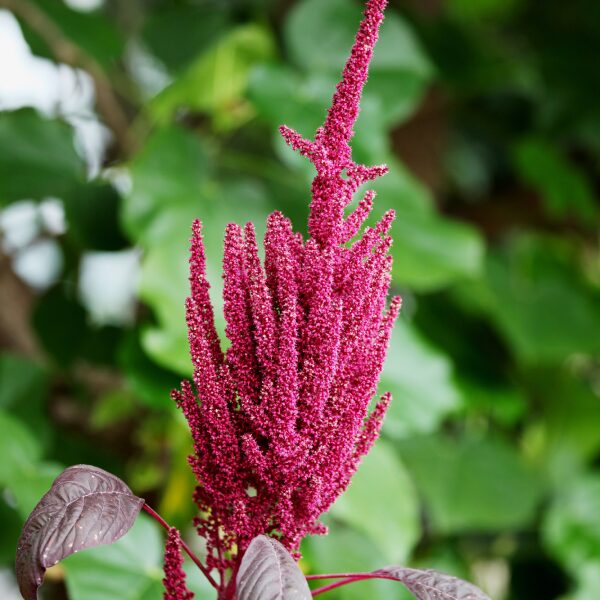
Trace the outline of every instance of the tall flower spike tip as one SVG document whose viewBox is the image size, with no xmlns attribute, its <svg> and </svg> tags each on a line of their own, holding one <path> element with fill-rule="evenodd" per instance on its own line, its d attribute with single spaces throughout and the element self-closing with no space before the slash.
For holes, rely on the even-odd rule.
<svg viewBox="0 0 600 600">
<path fill-rule="evenodd" d="M 181 540 L 179 532 L 176 528 L 169 528 L 168 537 L 165 549 L 164 570 L 165 575 L 163 581 L 165 591 L 163 596 L 164 600 L 193 600 L 194 594 L 187 588 L 186 581 L 186 576 L 183 570 L 183 558 L 181 550 Z"/>
<path fill-rule="evenodd" d="M 215 327 L 213 311 L 209 295 L 209 290 L 210 286 L 206 276 L 206 261 L 202 236 L 202 227 L 199 220 L 195 220 L 192 225 L 192 237 L 190 251 L 190 279 L 191 295 L 197 308 L 198 314 L 198 318 L 202 321 L 210 348 L 212 357 L 215 364 L 219 364 L 223 362 L 223 357 L 218 336 Z"/>
<path fill-rule="evenodd" d="M 359 108 L 362 92 L 367 79 L 369 65 L 371 61 L 374 47 L 377 41 L 379 28 L 383 20 L 383 15 L 387 0 L 369 0 L 349 58 L 344 68 L 342 80 L 338 85 L 320 137 L 327 150 L 329 160 L 338 164 L 349 163 L 351 154 L 349 143 L 354 133 L 353 128 L 359 113 Z"/>
<path fill-rule="evenodd" d="M 318 130 L 314 141 L 307 140 L 287 126 L 281 126 L 280 131 L 285 140 L 291 147 L 310 159 L 317 169 L 317 175 L 313 181 L 311 211 L 309 219 L 309 232 L 322 246 L 336 245 L 344 241 L 343 211 L 352 199 L 352 195 L 361 184 L 385 174 L 388 168 L 384 166 L 369 167 L 355 164 L 351 158 L 350 141 L 354 134 L 353 128 L 359 113 L 360 100 L 367 76 L 387 0 L 368 0 L 362 21 L 348 60 L 343 71 L 342 79 L 338 85 L 323 127 Z M 343 178 L 344 171 L 348 176 L 347 180 Z"/>
</svg>

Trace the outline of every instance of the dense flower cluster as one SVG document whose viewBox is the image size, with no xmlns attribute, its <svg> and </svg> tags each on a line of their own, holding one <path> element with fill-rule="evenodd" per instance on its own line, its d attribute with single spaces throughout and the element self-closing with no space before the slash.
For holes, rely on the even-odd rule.
<svg viewBox="0 0 600 600">
<path fill-rule="evenodd" d="M 288 549 L 295 550 L 305 535 L 325 532 L 318 518 L 346 488 L 360 461 L 377 437 L 390 397 L 386 393 L 369 415 L 368 406 L 376 390 L 394 320 L 401 306 L 397 297 L 386 307 L 391 268 L 389 229 L 394 215 L 388 212 L 376 226 L 359 233 L 372 208 L 374 193 L 368 191 L 350 216 L 344 214 L 359 186 L 387 172 L 384 166 L 368 167 L 352 162 L 349 144 L 386 0 L 369 0 L 350 56 L 323 127 L 311 142 L 285 126 L 280 131 L 290 146 L 309 158 L 315 167 L 308 240 L 292 230 L 291 222 L 278 212 L 269 216 L 264 243 L 264 265 L 260 259 L 254 227 L 231 224 L 226 229 L 223 269 L 226 333 L 231 345 L 223 352 L 215 327 L 206 272 L 200 222 L 194 222 L 191 246 L 191 292 L 186 308 L 194 372 L 193 385 L 187 382 L 173 395 L 186 417 L 192 433 L 195 453 L 189 460 L 199 483 L 194 496 L 201 513 L 196 525 L 209 546 L 208 566 L 223 571 L 234 564 L 236 553 L 243 552 L 254 536 L 265 533 L 277 536 Z"/>
<path fill-rule="evenodd" d="M 175 528 L 170 528 L 165 548 L 164 567 L 164 575 L 163 584 L 165 588 L 164 600 L 193 600 L 194 594 L 186 587 L 186 577 L 183 568 L 183 561 L 180 532 Z"/>
</svg>

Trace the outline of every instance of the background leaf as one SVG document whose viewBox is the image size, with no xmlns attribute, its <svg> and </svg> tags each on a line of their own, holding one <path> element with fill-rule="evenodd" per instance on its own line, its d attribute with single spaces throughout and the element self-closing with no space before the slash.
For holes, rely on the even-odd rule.
<svg viewBox="0 0 600 600">
<path fill-rule="evenodd" d="M 41 456 L 41 448 L 39 442 L 30 430 L 17 419 L 4 411 L 0 410 L 0 455 L 4 457 L 0 467 L 0 484 L 9 485 L 21 474 L 31 472 L 35 467 L 36 462 Z"/>
<path fill-rule="evenodd" d="M 402 318 L 398 323 L 392 336 L 387 358 L 380 385 L 380 391 L 391 391 L 393 399 L 386 416 L 384 431 L 386 435 L 395 438 L 402 438 L 410 434 L 431 432 L 436 430 L 445 417 L 458 409 L 462 402 L 461 394 L 453 379 L 453 367 L 444 353 L 435 348 Z"/>
<path fill-rule="evenodd" d="M 386 561 L 403 561 L 408 557 L 420 534 L 420 529 L 415 491 L 404 466 L 387 442 L 380 440 L 362 461 L 360 469 L 354 476 L 348 489 L 336 502 L 330 513 L 337 519 L 349 525 L 370 539 L 380 550 Z"/>
<path fill-rule="evenodd" d="M 423 496 L 432 527 L 441 533 L 495 531 L 503 529 L 509 530 L 524 526 L 532 521 L 543 490 L 541 479 L 532 469 L 528 468 L 511 448 L 500 441 L 465 437 L 456 442 L 444 437 L 424 436 L 400 442 L 401 456 L 414 476 L 419 490 Z"/>
<path fill-rule="evenodd" d="M 28 198 L 41 198 L 54 195 L 59 196 L 84 176 L 84 164 L 75 149 L 72 129 L 64 121 L 43 117 L 31 109 L 23 109 L 9 113 L 0 113 L 0 144 L 3 149 L 0 155 L 0 203 L 4 204 L 17 200 Z M 52 152 L 48 152 L 47 148 L 52 148 Z"/>
<path fill-rule="evenodd" d="M 216 126 L 229 128 L 248 119 L 248 110 L 243 105 L 243 98 L 249 73 L 253 65 L 268 58 L 272 51 L 272 42 L 267 32 L 258 26 L 244 26 L 227 33 L 210 51 L 202 54 L 189 66 L 184 74 L 154 98 L 150 107 L 153 117 L 162 123 L 168 123 L 175 112 L 183 107 L 209 113 L 214 117 Z"/>
<path fill-rule="evenodd" d="M 365 536 L 354 529 L 329 517 L 325 517 L 322 521 L 329 526 L 329 533 L 325 536 L 310 536 L 303 541 L 302 548 L 303 558 L 300 564 L 313 574 L 323 573 L 358 572 L 376 570 L 381 564 L 385 564 L 386 558 L 383 554 L 381 547 L 369 537 Z M 347 586 L 344 586 L 327 593 L 330 598 L 341 600 L 361 600 L 365 598 L 398 598 L 402 600 L 411 600 L 412 595 L 401 586 L 394 582 L 381 579 L 366 579 Z M 325 583 L 320 581 L 312 584 L 316 585 Z"/>
<path fill-rule="evenodd" d="M 600 559 L 600 512 L 598 508 L 600 500 L 600 478 L 595 475 L 584 475 L 573 480 L 559 492 L 546 517 L 543 531 L 546 545 L 557 558 L 575 572 L 579 571 L 589 564 L 597 564 Z"/>
<path fill-rule="evenodd" d="M 550 364 L 557 363 L 577 353 L 594 354 L 600 352 L 600 343 L 594 333 L 600 326 L 600 297 L 596 290 L 588 288 L 585 282 L 568 266 L 563 247 L 555 241 L 533 236 L 520 236 L 508 247 L 491 257 L 487 265 L 488 303 L 487 308 L 519 357 L 525 362 L 537 364 Z"/>
</svg>

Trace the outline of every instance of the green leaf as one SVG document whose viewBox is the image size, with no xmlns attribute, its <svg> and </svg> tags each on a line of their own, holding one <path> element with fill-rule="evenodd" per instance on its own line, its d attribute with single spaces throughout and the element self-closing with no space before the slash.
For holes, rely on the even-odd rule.
<svg viewBox="0 0 600 600">
<path fill-rule="evenodd" d="M 228 128 L 236 126 L 249 118 L 248 107 L 243 104 L 243 95 L 246 89 L 249 74 L 253 65 L 269 58 L 273 50 L 272 40 L 264 29 L 256 25 L 245 25 L 237 28 L 218 41 L 214 48 L 202 55 L 190 65 L 186 72 L 151 101 L 150 112 L 159 123 L 164 124 L 169 122 L 177 110 L 184 108 L 205 112 L 213 116 L 217 127 Z"/>
<path fill-rule="evenodd" d="M 528 375 L 527 381 L 530 394 L 537 399 L 540 415 L 531 426 L 541 432 L 541 441 L 539 453 L 536 457 L 543 464 L 559 488 L 588 461 L 594 459 L 600 449 L 600 403 L 597 395 L 589 384 L 561 371 L 553 370 L 545 370 Z"/>
<path fill-rule="evenodd" d="M 325 5 L 317 0 L 303 0 L 295 5 L 286 22 L 284 31 L 286 44 L 291 58 L 306 71 L 312 71 L 333 70 L 339 73 L 346 61 L 356 33 L 361 17 L 359 6 L 347 0 L 331 0 Z"/>
<path fill-rule="evenodd" d="M 555 498 L 547 513 L 542 527 L 543 539 L 548 550 L 570 570 L 576 572 L 586 564 L 598 564 L 600 560 L 600 474 L 596 472 L 577 479 L 562 487 L 559 494 Z"/>
<path fill-rule="evenodd" d="M 379 547 L 371 538 L 352 528 L 326 517 L 322 520 L 329 528 L 329 533 L 325 536 L 309 536 L 303 540 L 301 548 L 303 556 L 300 565 L 304 570 L 313 573 L 360 572 L 379 569 L 388 560 Z M 415 600 L 408 592 L 405 593 L 397 583 L 380 580 L 365 580 L 328 592 L 326 596 L 333 600 L 387 600 L 391 598 L 395 600 Z M 313 588 L 328 582 L 324 581 L 313 582 Z"/>
<path fill-rule="evenodd" d="M 255 67 L 250 76 L 248 95 L 259 115 L 272 126 L 274 134 L 279 141 L 278 125 L 285 124 L 309 138 L 313 138 L 316 130 L 322 125 L 331 101 L 331 97 L 339 78 L 339 73 L 330 71 L 299 74 L 287 66 L 275 63 L 268 63 Z M 382 74 L 377 81 L 383 84 L 376 88 L 368 88 L 361 103 L 361 112 L 355 128 L 356 134 L 353 139 L 353 155 L 355 160 L 367 163 L 381 163 L 390 153 L 387 118 L 391 114 L 408 114 L 414 107 L 415 97 L 411 92 L 410 82 L 403 88 L 404 92 L 400 94 L 394 86 L 398 83 L 389 74 Z M 383 106 L 387 85 L 394 88 L 394 113 L 389 107 Z"/>
<path fill-rule="evenodd" d="M 539 476 L 533 469 L 527 467 L 512 447 L 498 440 L 469 437 L 454 440 L 440 436 L 416 437 L 399 443 L 401 454 L 423 497 L 428 515 L 435 531 L 445 534 L 464 532 L 489 532 L 518 529 L 527 525 L 533 520 L 544 487 Z"/>
<path fill-rule="evenodd" d="M 469 416 L 481 415 L 486 418 L 491 418 L 502 425 L 515 425 L 523 418 L 527 411 L 528 400 L 523 390 L 510 383 L 501 383 L 483 378 L 460 377 L 457 383 L 465 402 L 465 414 Z"/>
<path fill-rule="evenodd" d="M 28 424 L 38 439 L 43 445 L 47 445 L 53 436 L 52 428 L 48 421 L 46 406 L 47 376 L 44 370 L 35 362 L 22 356 L 7 353 L 0 355 L 0 410 L 5 410 Z"/>
<path fill-rule="evenodd" d="M 132 237 L 143 244 L 168 238 L 178 213 L 187 209 L 190 215 L 189 228 L 192 220 L 192 215 L 197 214 L 206 197 L 210 197 L 215 185 L 209 175 L 210 166 L 208 150 L 199 138 L 186 130 L 176 127 L 158 130 L 148 141 L 130 165 L 132 188 L 122 207 L 122 220 L 127 233 Z M 184 236 L 189 237 L 186 230 Z"/>
<path fill-rule="evenodd" d="M 66 580 L 70 600 L 113 600 L 117 598 L 124 600 L 145 600 L 159 597 L 163 590 L 161 583 L 163 575 L 162 568 L 163 542 L 157 526 L 144 515 L 140 515 L 131 530 L 122 538 L 113 544 L 85 550 L 69 557 L 63 563 L 67 575 Z"/>
<path fill-rule="evenodd" d="M 64 466 L 54 463 L 47 463 L 43 462 L 35 465 L 36 468 L 20 472 L 13 477 L 10 483 L 9 488 L 20 516 L 25 520 L 27 519 L 33 509 L 39 502 L 42 497 L 51 487 L 53 482 L 60 473 L 64 470 Z"/>
<path fill-rule="evenodd" d="M 90 334 L 85 311 L 81 305 L 62 284 L 52 289 L 39 299 L 32 316 L 32 323 L 39 340 L 45 349 L 55 361 L 55 366 L 61 369 L 65 369 L 76 359 L 80 356 Z"/>
<path fill-rule="evenodd" d="M 488 261 L 486 279 L 487 289 L 483 299 L 485 309 L 493 318 L 521 361 L 530 364 L 557 364 L 575 354 L 600 354 L 600 337 L 596 334 L 600 329 L 600 294 L 585 283 L 577 273 L 577 268 L 564 245 L 553 240 L 531 235 L 522 235 L 512 239 L 507 247 L 491 256 Z"/>
<path fill-rule="evenodd" d="M 24 357 L 14 354 L 5 353 L 0 356 L 0 409 L 7 409 L 14 410 L 23 405 L 27 405 L 27 410 L 31 411 L 31 399 L 40 396 L 44 389 L 45 377 L 44 372 L 38 364 Z"/>
<path fill-rule="evenodd" d="M 474 228 L 465 224 L 440 217 L 436 214 L 400 213 L 393 226 L 392 233 L 394 240 L 392 251 L 394 258 L 394 280 L 415 290 L 428 291 L 446 286 L 458 279 L 471 278 L 479 275 L 483 266 L 484 246 L 482 238 Z"/>
<path fill-rule="evenodd" d="M 188 287 L 187 239 L 184 226 L 192 221 L 182 221 L 173 227 L 172 242 L 155 246 L 146 253 L 142 264 L 140 290 L 140 297 L 153 309 L 157 324 L 143 327 L 141 339 L 142 346 L 149 356 L 164 368 L 170 369 L 187 376 L 191 373 L 191 364 L 189 355 L 184 303 L 189 292 Z"/>
<path fill-rule="evenodd" d="M 573 216 L 583 223 L 595 227 L 598 216 L 596 205 L 595 193 L 591 183 L 584 172 L 568 161 L 555 147 L 540 140 L 534 138 L 521 141 L 514 149 L 514 158 L 517 169 L 523 180 L 541 195 L 547 214 L 555 219 L 562 219 Z"/>
<path fill-rule="evenodd" d="M 127 385 L 136 398 L 151 408 L 168 409 L 174 406 L 169 393 L 180 384 L 180 378 L 172 372 L 162 368 L 148 358 L 141 346 L 137 332 L 132 331 L 125 338 L 119 351 L 119 364 L 126 378 Z"/>
<path fill-rule="evenodd" d="M 178 72 L 209 47 L 225 32 L 228 24 L 228 15 L 221 5 L 211 7 L 176 3 L 158 6 L 150 12 L 144 26 L 142 34 L 144 42 L 148 45 L 150 51 L 164 63 L 166 67 L 173 71 Z"/>
<path fill-rule="evenodd" d="M 562 597 L 558 600 L 596 600 L 598 591 L 600 587 L 600 564 L 596 563 L 587 563 L 578 567 L 575 576 L 577 583 L 574 593 Z"/>
<path fill-rule="evenodd" d="M 83 249 L 106 251 L 113 251 L 123 249 L 129 245 L 121 230 L 118 218 L 121 197 L 115 188 L 109 184 L 96 181 L 74 186 L 63 198 L 66 215 L 69 226 L 68 233 Z"/>
<path fill-rule="evenodd" d="M 420 528 L 417 497 L 408 473 L 391 446 L 383 440 L 379 440 L 363 460 L 348 489 L 336 502 L 331 510 L 332 516 L 346 523 L 370 539 L 379 549 L 387 562 L 405 562 L 409 556 L 420 535 Z"/>
<path fill-rule="evenodd" d="M 467 22 L 481 20 L 503 20 L 513 15 L 515 11 L 523 4 L 522 0 L 478 0 L 476 3 L 469 0 L 449 0 L 446 10 L 454 19 Z"/>
<path fill-rule="evenodd" d="M 22 518 L 14 509 L 10 504 L 12 504 L 11 499 L 9 494 L 4 493 L 0 498 L 0 526 L 3 532 L 0 538 L 0 564 L 5 565 L 11 565 L 11 570 L 14 563 L 15 551 L 21 531 L 22 523 Z"/>
<path fill-rule="evenodd" d="M 453 367 L 448 357 L 429 343 L 412 327 L 402 318 L 394 329 L 380 385 L 380 391 L 391 391 L 393 399 L 385 419 L 383 431 L 388 436 L 399 438 L 418 433 L 428 433 L 436 430 L 443 419 L 449 414 L 457 410 L 462 400 L 453 380 Z"/>
<path fill-rule="evenodd" d="M 0 113 L 0 146 L 3 150 L 0 154 L 0 205 L 17 200 L 33 198 L 37 199 L 49 196 L 62 196 L 74 183 L 84 178 L 84 164 L 75 149 L 72 128 L 61 120 L 45 118 L 32 109 L 22 109 L 17 111 Z"/>
<path fill-rule="evenodd" d="M 0 410 L 0 455 L 2 459 L 0 463 L 0 486 L 9 486 L 22 474 L 35 472 L 35 466 L 41 455 L 41 447 L 33 433 L 20 421 L 4 411 Z"/>
<path fill-rule="evenodd" d="M 403 218 L 409 213 L 419 215 L 423 218 L 435 213 L 435 205 L 431 193 L 427 187 L 415 178 L 403 164 L 394 157 L 390 155 L 385 161 L 390 171 L 384 176 L 371 183 L 373 188 L 378 194 L 375 206 L 375 211 L 379 209 L 384 212 L 386 206 L 390 206 L 396 210 L 399 218 Z M 377 161 L 372 162 L 381 163 L 381 156 Z"/>
</svg>

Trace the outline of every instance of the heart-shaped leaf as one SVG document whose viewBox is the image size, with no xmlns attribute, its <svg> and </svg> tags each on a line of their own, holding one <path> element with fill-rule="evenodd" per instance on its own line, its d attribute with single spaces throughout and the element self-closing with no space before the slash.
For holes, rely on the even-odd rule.
<svg viewBox="0 0 600 600">
<path fill-rule="evenodd" d="M 57 477 L 52 486 L 34 509 L 25 524 L 18 544 L 16 558 L 16 572 L 21 593 L 26 600 L 37 600 L 37 590 L 42 583 L 45 570 L 64 558 L 83 549 L 114 542 L 123 536 L 132 526 L 144 503 L 143 499 L 136 497 L 125 483 L 115 476 L 97 467 L 86 465 L 77 465 L 68 468 Z"/>
<path fill-rule="evenodd" d="M 243 557 L 237 577 L 237 600 L 308 600 L 312 597 L 307 581 L 294 560 L 282 544 L 274 539 L 261 535 L 254 538 Z"/>
<path fill-rule="evenodd" d="M 408 588 L 418 600 L 491 600 L 481 590 L 472 584 L 458 578 L 430 569 L 425 570 L 402 567 L 388 567 L 374 573 L 385 578 L 398 580 Z"/>
</svg>

